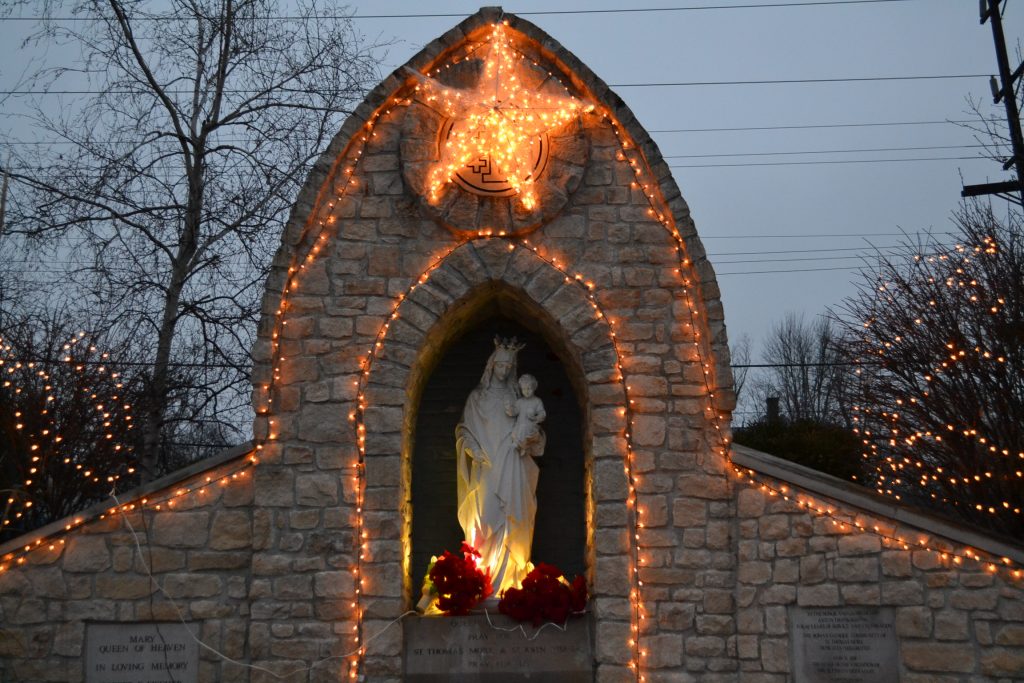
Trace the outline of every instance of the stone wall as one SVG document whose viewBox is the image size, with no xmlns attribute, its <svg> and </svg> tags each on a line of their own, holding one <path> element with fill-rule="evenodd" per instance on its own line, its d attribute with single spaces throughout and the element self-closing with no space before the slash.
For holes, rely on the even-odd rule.
<svg viewBox="0 0 1024 683">
<path fill-rule="evenodd" d="M 549 138 L 558 178 L 539 190 L 544 212 L 523 217 L 495 199 L 472 198 L 458 188 L 439 206 L 425 207 L 420 186 L 435 121 L 406 72 L 396 72 L 369 95 L 318 162 L 296 204 L 268 283 L 254 359 L 255 458 L 239 481 L 215 485 L 227 461 L 128 497 L 137 507 L 62 533 L 58 527 L 36 535 L 67 541 L 22 553 L 35 537 L 1 549 L 0 604 L 0 671 L 13 680 L 79 680 L 85 622 L 178 619 L 200 623 L 204 642 L 240 664 L 203 649 L 201 680 L 396 681 L 402 677 L 402 618 L 416 602 L 419 580 L 410 569 L 414 432 L 422 392 L 439 361 L 463 333 L 495 310 L 543 338 L 561 362 L 580 404 L 586 490 L 586 572 L 595 637 L 595 679 L 601 683 L 636 681 L 636 660 L 650 683 L 789 680 L 789 606 L 878 605 L 896 609 L 905 682 L 1023 679 L 1021 587 L 997 571 L 883 544 L 878 535 L 840 528 L 800 503 L 802 496 L 824 500 L 885 529 L 903 524 L 899 508 L 880 509 L 868 497 L 823 495 L 808 475 L 761 473 L 797 503 L 750 486 L 727 461 L 728 420 L 733 401 L 723 312 L 715 279 L 682 196 L 653 143 L 618 97 L 559 44 L 528 23 L 506 14 L 518 50 L 595 108 Z M 499 12 L 484 9 L 423 50 L 409 65 L 424 74 L 463 62 L 486 37 Z M 916 531 L 958 553 L 963 542 L 927 523 Z M 755 460 L 744 466 L 760 472 L 770 460 Z M 154 502 L 188 489 L 174 504 Z M 522 233 L 500 236 L 494 224 Z"/>
<path fill-rule="evenodd" d="M 882 505 L 877 497 L 824 476 L 745 449 L 755 460 L 747 464 L 763 470 L 781 466 L 818 485 L 813 492 L 773 476 L 757 473 L 759 485 L 741 484 L 737 492 L 736 542 L 735 640 L 722 637 L 700 641 L 701 649 L 727 651 L 739 660 L 740 682 L 779 683 L 793 680 L 790 639 L 792 607 L 886 607 L 895 610 L 895 633 L 899 641 L 900 680 L 904 683 L 968 681 L 1020 681 L 1024 675 L 1024 581 L 1019 570 L 1024 553 L 1019 546 L 1006 547 L 995 540 L 927 516 L 903 511 L 916 525 L 864 508 Z M 961 540 L 940 536 L 943 531 Z"/>
<path fill-rule="evenodd" d="M 236 660 L 247 660 L 250 640 L 248 619 L 251 584 L 249 573 L 252 554 L 252 479 L 244 457 L 237 454 L 227 462 L 191 476 L 174 475 L 171 488 L 166 481 L 127 496 L 124 509 L 95 509 L 17 541 L 0 549 L 7 570 L 0 572 L 0 682 L 54 681 L 69 682 L 82 681 L 86 626 L 88 622 L 183 621 L 201 624 L 200 636 L 205 644 Z M 248 670 L 232 666 L 206 649 L 200 649 L 199 681 L 250 681 Z M 63 524 L 73 524 L 80 518 L 88 521 L 66 534 L 59 533 Z M 38 549 L 23 555 L 19 550 L 41 538 Z M 10 568 L 8 557 L 23 557 Z M 142 499 L 153 502 L 139 511 Z"/>
</svg>

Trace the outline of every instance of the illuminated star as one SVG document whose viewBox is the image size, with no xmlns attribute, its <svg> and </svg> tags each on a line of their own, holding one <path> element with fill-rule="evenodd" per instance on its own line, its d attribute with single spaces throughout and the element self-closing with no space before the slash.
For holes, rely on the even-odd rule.
<svg viewBox="0 0 1024 683">
<path fill-rule="evenodd" d="M 429 77 L 415 73 L 426 94 L 427 102 L 455 121 L 441 149 L 441 159 L 428 176 L 429 201 L 437 203 L 457 172 L 469 165 L 485 158 L 503 175 L 525 209 L 532 210 L 537 206 L 531 144 L 537 137 L 568 122 L 579 113 L 594 108 L 570 96 L 560 97 L 543 93 L 521 82 L 523 56 L 515 51 L 505 34 L 503 24 L 495 24 L 489 39 L 489 47 L 482 74 L 474 89 L 462 89 L 446 86 Z"/>
</svg>

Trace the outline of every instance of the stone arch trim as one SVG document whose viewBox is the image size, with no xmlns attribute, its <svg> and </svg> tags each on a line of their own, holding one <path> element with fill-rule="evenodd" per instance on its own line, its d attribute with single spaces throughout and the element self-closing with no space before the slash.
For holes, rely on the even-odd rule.
<svg viewBox="0 0 1024 683">
<path fill-rule="evenodd" d="M 454 316 L 474 314 L 461 305 L 484 287 L 499 285 L 514 289 L 558 323 L 565 349 L 582 377 L 584 410 L 590 414 L 584 448 L 589 462 L 588 506 L 611 504 L 626 510 L 634 493 L 628 456 L 628 398 L 612 327 L 588 293 L 587 286 L 536 253 L 526 243 L 498 238 L 484 238 L 459 244 L 428 269 L 401 299 L 374 346 L 361 390 L 365 444 L 364 497 L 367 515 L 389 515 L 396 519 L 411 520 L 408 508 L 408 442 L 402 438 L 413 428 L 417 375 L 430 375 L 422 363 Z M 632 532 L 626 515 L 599 523 L 591 510 L 588 515 L 588 559 L 593 606 L 618 605 L 604 619 L 620 620 L 620 629 L 605 623 L 603 630 L 627 641 L 632 625 L 630 611 L 620 607 L 631 602 L 633 562 L 625 555 L 596 556 L 594 547 L 614 545 L 613 539 Z M 405 558 L 402 575 L 408 575 L 408 524 L 392 523 L 372 539 L 362 572 L 368 594 L 409 595 L 410 585 L 400 587 L 395 558 Z M 621 667 L 630 666 L 631 654 L 627 649 L 608 647 L 599 664 Z M 388 656 L 387 652 L 375 653 L 371 643 L 366 657 Z M 410 605 L 393 605 L 394 617 Z"/>
</svg>

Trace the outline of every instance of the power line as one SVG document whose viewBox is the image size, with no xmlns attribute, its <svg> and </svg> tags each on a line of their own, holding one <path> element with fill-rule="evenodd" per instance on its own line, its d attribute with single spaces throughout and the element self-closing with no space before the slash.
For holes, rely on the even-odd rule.
<svg viewBox="0 0 1024 683">
<path fill-rule="evenodd" d="M 953 124 L 954 125 L 976 123 L 981 121 L 974 119 L 967 120 L 933 120 L 911 121 L 883 122 L 846 123 L 832 124 L 805 124 L 739 127 L 689 128 L 665 129 L 652 129 L 647 131 L 652 134 L 657 133 L 733 132 L 745 131 L 780 130 L 811 129 L 846 128 L 869 127 L 908 126 Z"/>
<path fill-rule="evenodd" d="M 731 167 L 778 166 L 819 165 L 852 164 L 894 163 L 905 162 L 923 162 L 957 160 L 978 160 L 992 162 L 989 158 L 981 156 L 953 156 L 951 157 L 930 157 L 895 159 L 838 160 L 824 160 L 781 162 L 728 163 L 718 164 L 669 165 L 670 168 L 708 168 Z"/>
<path fill-rule="evenodd" d="M 801 239 L 812 238 L 832 238 L 836 237 L 845 238 L 879 237 L 884 236 L 894 236 L 905 237 L 925 235 L 950 235 L 950 232 L 940 232 L 936 233 L 917 231 L 913 233 L 899 232 L 853 233 L 813 233 L 791 234 L 768 234 L 714 235 L 701 235 L 700 240 L 705 241 L 712 239 L 752 239 L 771 238 L 775 239 L 782 238 L 786 239 L 797 238 Z"/>
<path fill-rule="evenodd" d="M 899 252 L 889 253 L 867 253 L 860 255 L 836 256 L 825 256 L 782 258 L 749 259 L 739 260 L 727 260 L 717 261 L 715 265 L 726 264 L 757 263 L 787 262 L 802 261 L 815 261 L 846 260 L 857 259 L 862 261 L 867 258 L 878 257 L 887 257 L 898 256 Z"/>
<path fill-rule="evenodd" d="M 838 248 L 773 250 L 757 251 L 735 252 L 726 252 L 708 253 L 708 258 L 726 256 L 773 254 L 812 253 L 846 251 L 892 250 L 904 248 L 907 245 L 896 245 L 874 246 L 874 245 L 855 247 Z M 9 261 L 12 262 L 21 262 L 19 261 Z"/>
<path fill-rule="evenodd" d="M 943 74 L 941 75 L 883 76 L 863 77 L 816 78 L 804 79 L 778 79 L 723 81 L 658 82 L 636 83 L 610 83 L 609 87 L 618 88 L 641 87 L 685 87 L 780 84 L 807 84 L 830 83 L 869 82 L 922 80 L 940 80 L 982 78 L 988 78 L 990 74 Z"/>
<path fill-rule="evenodd" d="M 564 15 L 591 14 L 636 13 L 753 9 L 772 9 L 829 6 L 877 4 L 887 3 L 908 2 L 913 0 L 819 0 L 808 2 L 780 2 L 757 4 L 731 5 L 701 5 L 681 7 L 651 8 L 629 8 L 570 10 L 546 10 L 515 12 L 509 12 L 518 16 Z M 408 13 L 410 14 L 346 15 L 329 15 L 315 16 L 287 15 L 265 18 L 269 20 L 328 20 L 449 18 L 467 17 L 467 13 Z M 20 22 L 29 21 L 80 22 L 93 21 L 88 17 L 60 16 L 32 16 L 28 17 L 2 17 L 0 21 L 11 21 Z M 133 18 L 133 21 L 176 21 L 180 18 L 170 16 L 150 17 Z"/>
<path fill-rule="evenodd" d="M 701 158 L 724 157 L 767 156 L 854 153 L 936 150 L 961 149 L 970 148 L 983 148 L 989 146 L 982 144 L 968 144 L 966 145 L 932 146 L 844 149 L 796 151 L 766 152 L 738 153 L 701 154 L 679 155 L 664 155 L 663 158 L 668 159 Z"/>
<path fill-rule="evenodd" d="M 830 267 L 818 268 L 796 269 L 768 270 L 752 271 L 717 272 L 716 276 L 748 275 L 759 274 L 780 274 L 804 272 L 841 271 L 847 271 L 847 272 L 859 270 L 860 266 L 850 266 L 848 267 Z"/>
<path fill-rule="evenodd" d="M 988 78 L 989 74 L 941 74 L 935 75 L 885 76 L 796 79 L 782 79 L 715 81 L 617 83 L 609 84 L 609 87 L 620 88 L 643 87 L 681 87 L 798 84 L 873 82 L 920 80 L 944 80 L 955 79 Z M 38 95 L 85 95 L 100 94 L 130 96 L 139 94 L 137 90 L 42 90 L 22 89 L 20 90 L 0 90 L 0 95 L 11 96 Z M 274 92 L 289 94 L 318 94 L 343 92 L 325 88 L 318 90 L 296 89 L 278 89 Z M 225 88 L 222 92 L 237 94 L 257 94 L 265 91 Z M 194 95 L 194 90 L 163 90 L 166 95 Z"/>
<path fill-rule="evenodd" d="M 689 128 L 665 129 L 650 129 L 647 133 L 656 134 L 722 132 L 819 129 L 899 126 L 940 125 L 949 124 L 956 125 L 974 123 L 979 123 L 979 120 L 970 119 L 968 120 L 949 120 L 885 122 L 844 123 L 832 124 L 806 124 L 736 127 Z M 39 145 L 49 145 L 80 144 L 74 141 L 62 140 L 53 141 L 7 141 L 0 144 L 16 146 Z M 112 140 L 108 141 L 90 140 L 90 144 L 138 144 L 150 142 L 152 140 L 128 140 L 120 141 Z M 210 142 L 218 144 L 247 142 L 247 139 L 217 139 Z"/>
</svg>

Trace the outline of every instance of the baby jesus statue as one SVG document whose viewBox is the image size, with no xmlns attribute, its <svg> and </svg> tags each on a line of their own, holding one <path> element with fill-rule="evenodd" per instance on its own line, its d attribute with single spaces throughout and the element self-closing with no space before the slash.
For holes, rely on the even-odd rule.
<svg viewBox="0 0 1024 683">
<path fill-rule="evenodd" d="M 536 378 L 529 374 L 523 374 L 518 381 L 519 386 L 522 396 L 513 403 L 507 404 L 506 409 L 508 416 L 516 418 L 512 433 L 512 439 L 515 449 L 521 457 L 540 457 L 543 453 L 546 442 L 546 436 L 539 425 L 545 420 L 546 416 L 542 400 L 535 395 L 538 384 Z"/>
</svg>

